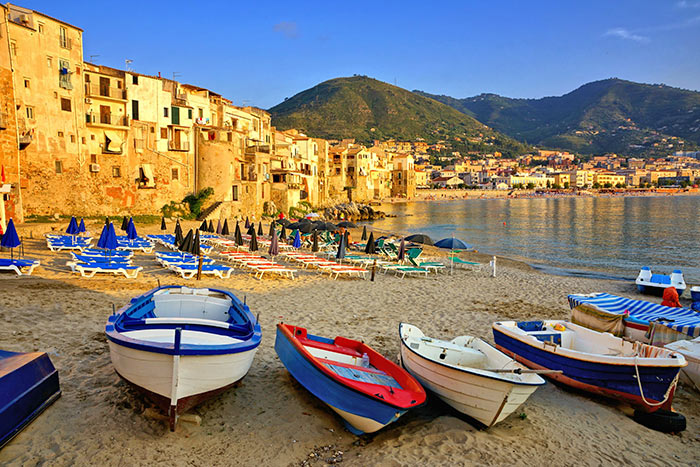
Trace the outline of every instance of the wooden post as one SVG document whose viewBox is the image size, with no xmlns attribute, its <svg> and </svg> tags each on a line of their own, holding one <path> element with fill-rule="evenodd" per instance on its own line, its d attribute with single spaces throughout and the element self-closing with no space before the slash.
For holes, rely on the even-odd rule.
<svg viewBox="0 0 700 467">
<path fill-rule="evenodd" d="M 201 254 L 198 257 L 198 261 L 197 278 L 195 279 L 200 280 L 201 280 L 202 267 L 203 263 L 203 258 Z"/>
<path fill-rule="evenodd" d="M 374 259 L 371 269 L 371 281 L 373 281 L 375 280 L 375 276 L 377 261 L 378 260 Z"/>
</svg>

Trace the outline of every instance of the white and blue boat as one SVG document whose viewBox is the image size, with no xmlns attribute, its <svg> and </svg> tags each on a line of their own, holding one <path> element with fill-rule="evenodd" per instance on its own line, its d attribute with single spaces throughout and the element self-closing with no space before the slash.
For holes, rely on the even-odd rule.
<svg viewBox="0 0 700 467">
<path fill-rule="evenodd" d="M 493 323 L 493 332 L 496 348 L 532 369 L 562 371 L 546 375 L 565 385 L 581 390 L 622 401 L 644 412 L 654 412 L 661 409 L 670 410 L 680 371 L 686 364 L 685 358 L 680 354 L 664 348 L 624 340 L 609 333 L 602 333 L 569 322 L 548 320 L 519 322 L 511 321 Z"/>
<path fill-rule="evenodd" d="M 696 311 L 700 311 L 700 286 L 693 286 L 690 290 L 691 294 L 692 304 L 691 308 Z"/>
<path fill-rule="evenodd" d="M 348 430 L 357 435 L 375 432 L 393 422 L 410 409 L 422 405 L 426 399 L 426 393 L 419 383 L 406 371 L 362 342 L 341 337 L 331 339 L 308 334 L 305 328 L 280 323 L 277 327 L 275 349 L 280 359 L 291 375 L 312 394 L 321 400 L 342 417 Z"/>
<path fill-rule="evenodd" d="M 700 336 L 700 313 L 686 308 L 669 307 L 647 301 L 631 299 L 605 293 L 595 293 L 591 294 L 572 294 L 567 297 L 572 311 L 572 322 L 600 331 L 607 331 L 619 336 L 623 336 L 636 341 L 657 345 L 661 345 L 683 339 L 691 339 Z"/>
<path fill-rule="evenodd" d="M 121 377 L 143 391 L 169 414 L 171 431 L 175 429 L 178 415 L 201 402 L 222 392 L 234 385 L 248 373 L 261 340 L 261 327 L 247 305 L 229 291 L 209 288 L 198 289 L 176 286 L 161 286 L 132 299 L 130 304 L 109 317 L 105 330 L 109 343 L 111 358 L 116 371 Z"/>
<path fill-rule="evenodd" d="M 43 352 L 21 353 L 0 350 L 0 449 L 37 417 L 61 395 L 58 373 L 47 354 Z"/>
<path fill-rule="evenodd" d="M 669 287 L 674 287 L 677 291 L 680 298 L 686 288 L 686 284 L 681 270 L 674 270 L 671 275 L 653 274 L 650 267 L 643 266 L 635 282 L 640 293 L 658 296 L 662 296 L 665 289 Z"/>
</svg>

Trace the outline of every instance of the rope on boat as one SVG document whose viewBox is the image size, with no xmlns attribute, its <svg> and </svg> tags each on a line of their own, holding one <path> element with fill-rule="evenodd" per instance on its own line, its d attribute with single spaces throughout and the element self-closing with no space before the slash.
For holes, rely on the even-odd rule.
<svg viewBox="0 0 700 467">
<path fill-rule="evenodd" d="M 671 392 L 676 385 L 679 379 L 680 371 L 677 372 L 673 380 L 669 386 L 666 392 L 662 401 L 657 403 L 650 402 L 645 398 L 642 386 L 642 384 L 638 367 L 638 359 L 639 347 L 634 357 L 635 370 L 641 397 L 642 401 L 646 404 L 651 407 L 657 407 L 662 405 L 666 403 L 670 396 Z"/>
</svg>

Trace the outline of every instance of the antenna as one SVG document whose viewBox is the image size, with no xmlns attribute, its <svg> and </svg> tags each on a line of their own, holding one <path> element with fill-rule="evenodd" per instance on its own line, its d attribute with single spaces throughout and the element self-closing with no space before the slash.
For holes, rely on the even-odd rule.
<svg viewBox="0 0 700 467">
<path fill-rule="evenodd" d="M 100 55 L 99 54 L 95 54 L 93 55 L 89 55 L 90 62 L 94 62 L 96 58 L 100 57 Z"/>
<path fill-rule="evenodd" d="M 182 75 L 181 72 L 174 72 L 173 71 L 172 76 L 173 81 L 176 81 L 176 78 L 181 76 Z"/>
<path fill-rule="evenodd" d="M 129 67 L 130 64 L 133 63 L 133 60 L 129 59 L 125 59 L 125 67 L 126 71 L 131 71 Z"/>
</svg>

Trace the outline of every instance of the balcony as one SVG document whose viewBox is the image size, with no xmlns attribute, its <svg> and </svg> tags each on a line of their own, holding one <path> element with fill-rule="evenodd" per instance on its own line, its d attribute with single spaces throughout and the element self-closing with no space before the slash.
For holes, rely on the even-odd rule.
<svg viewBox="0 0 700 467">
<path fill-rule="evenodd" d="M 270 154 L 270 145 L 266 144 L 254 144 L 246 147 L 245 151 L 246 155 L 253 155 L 258 152 L 263 153 Z"/>
<path fill-rule="evenodd" d="M 89 125 L 103 125 L 116 126 L 127 127 L 129 124 L 129 120 L 127 116 L 119 115 L 114 115 L 110 113 L 102 114 L 92 114 L 88 113 L 86 116 L 86 123 Z"/>
<path fill-rule="evenodd" d="M 97 84 L 85 83 L 85 95 L 88 97 L 102 97 L 124 101 L 127 100 L 127 95 L 125 89 L 116 88 L 111 86 L 102 86 Z"/>
<path fill-rule="evenodd" d="M 66 49 L 71 50 L 72 48 L 72 40 L 71 38 L 63 37 L 59 37 L 59 43 L 60 47 Z"/>
<path fill-rule="evenodd" d="M 168 144 L 168 150 L 173 151 L 179 151 L 188 152 L 190 149 L 190 145 L 189 141 L 182 141 L 178 144 L 177 142 L 173 141 L 169 141 Z"/>
<path fill-rule="evenodd" d="M 185 93 L 178 93 L 173 95 L 172 100 L 172 105 L 179 106 L 186 106 L 187 104 L 187 97 Z"/>
</svg>

